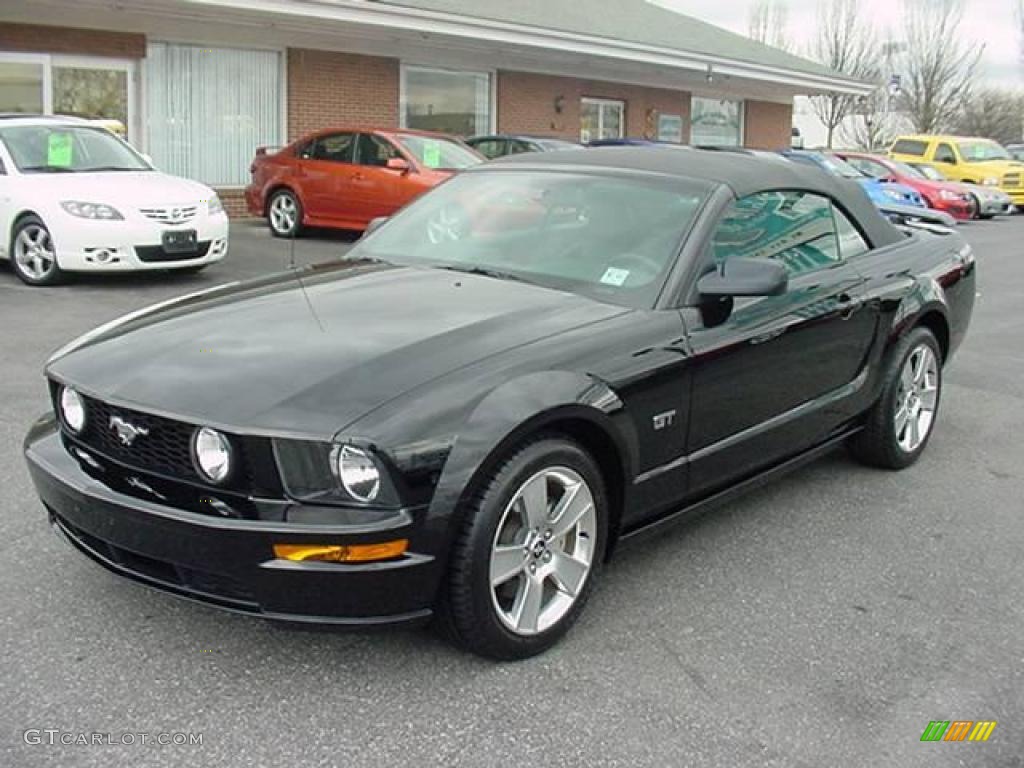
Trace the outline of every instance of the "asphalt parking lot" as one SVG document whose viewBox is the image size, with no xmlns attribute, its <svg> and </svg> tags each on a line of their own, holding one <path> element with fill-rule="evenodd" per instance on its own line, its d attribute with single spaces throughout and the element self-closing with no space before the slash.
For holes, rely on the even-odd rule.
<svg viewBox="0 0 1024 768">
<path fill-rule="evenodd" d="M 903 474 L 868 470 L 836 453 L 731 505 L 618 556 L 573 633 L 551 653 L 523 663 L 498 665 L 459 653 L 425 630 L 347 635 L 284 628 L 181 601 L 115 578 L 71 550 L 50 532 L 21 457 L 21 440 L 30 422 L 48 406 L 41 368 L 48 355 L 71 337 L 125 312 L 173 295 L 283 267 L 292 259 L 289 243 L 272 240 L 260 224 L 236 224 L 229 260 L 195 277 L 136 276 L 31 290 L 0 266 L 0 584 L 0 682 L 0 765 L 5 766 L 495 766 L 928 766 L 1024 767 L 1024 441 L 1024 216 L 962 226 L 979 255 L 979 299 L 970 336 L 949 369 L 937 431 L 921 463 Z M 202 733 L 202 746 L 25 744 L 26 729 L 56 729 L 74 734 Z M 1000 723 L 986 744 L 922 743 L 918 740 L 930 720 L 996 720 Z M 329 258 L 347 248 L 352 238 L 322 234 L 295 243 L 295 264 Z"/>
</svg>

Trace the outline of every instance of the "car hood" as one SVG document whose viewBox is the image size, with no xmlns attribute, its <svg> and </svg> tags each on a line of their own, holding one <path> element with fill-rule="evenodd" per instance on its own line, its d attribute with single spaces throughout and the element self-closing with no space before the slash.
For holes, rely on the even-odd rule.
<svg viewBox="0 0 1024 768">
<path fill-rule="evenodd" d="M 44 174 L 26 174 L 19 178 L 19 184 L 51 199 L 57 193 L 60 199 L 103 203 L 114 206 L 139 207 L 174 204 L 195 203 L 208 199 L 213 193 L 210 188 L 200 183 L 154 171 L 118 171 L 112 172 Z"/>
<path fill-rule="evenodd" d="M 628 311 L 574 295 L 521 283 L 438 269 L 342 261 L 319 265 L 179 299 L 123 318 L 78 340 L 56 354 L 48 366 L 49 375 L 79 388 L 84 393 L 128 407 L 242 432 L 327 438 L 377 407 L 429 381 L 503 351 Z"/>
</svg>

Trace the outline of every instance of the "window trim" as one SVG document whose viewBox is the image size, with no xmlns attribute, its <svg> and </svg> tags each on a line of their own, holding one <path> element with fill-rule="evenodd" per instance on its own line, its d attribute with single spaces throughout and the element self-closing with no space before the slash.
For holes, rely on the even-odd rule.
<svg viewBox="0 0 1024 768">
<path fill-rule="evenodd" d="M 626 137 L 627 105 L 626 100 L 599 97 L 581 96 L 579 103 L 581 107 L 584 105 L 594 105 L 599 107 L 599 123 L 597 140 L 603 139 L 603 129 L 604 121 L 603 108 L 606 106 L 618 106 L 621 110 L 620 128 L 618 137 L 610 137 L 621 139 Z M 582 127 L 582 115 L 580 121 L 579 133 L 580 141 L 583 142 Z"/>
<path fill-rule="evenodd" d="M 488 83 L 488 107 L 487 126 L 477 134 L 491 134 L 497 132 L 497 70 L 492 68 L 484 69 L 465 69 L 422 64 L 412 61 L 400 60 L 399 95 L 399 128 L 403 130 L 416 130 L 409 127 L 407 121 L 408 88 L 407 83 L 407 73 L 411 71 L 442 73 L 446 74 L 483 75 L 487 77 Z"/>
</svg>

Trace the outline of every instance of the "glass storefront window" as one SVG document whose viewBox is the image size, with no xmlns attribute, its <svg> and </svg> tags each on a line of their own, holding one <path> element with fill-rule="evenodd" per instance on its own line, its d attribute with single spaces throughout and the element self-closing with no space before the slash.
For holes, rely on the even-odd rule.
<svg viewBox="0 0 1024 768">
<path fill-rule="evenodd" d="M 45 109 L 44 97 L 45 65 L 40 62 L 9 60 L 0 60 L 0 113 L 43 113 Z"/>
<path fill-rule="evenodd" d="M 622 138 L 624 134 L 624 118 L 625 104 L 621 101 L 587 98 L 582 98 L 580 108 L 580 117 L 581 123 L 580 138 L 583 143 L 601 139 L 607 139 Z"/>
<path fill-rule="evenodd" d="M 52 70 L 53 86 L 53 114 L 68 115 L 102 121 L 105 127 L 122 136 L 126 136 L 129 123 L 128 108 L 128 73 L 123 69 L 98 69 L 83 67 L 54 66 Z"/>
<path fill-rule="evenodd" d="M 491 79 L 488 73 L 453 71 L 403 65 L 402 75 L 401 125 L 405 128 L 438 132 L 466 136 L 488 133 L 491 129 Z"/>
<path fill-rule="evenodd" d="M 691 101 L 691 122 L 690 143 L 696 146 L 742 146 L 742 120 L 743 102 L 739 100 L 732 100 L 698 97 L 694 96 Z"/>
<path fill-rule="evenodd" d="M 157 167 L 168 173 L 193 179 L 215 186 L 243 186 L 249 179 L 249 166 L 258 147 L 280 145 L 282 136 L 281 55 L 274 51 L 203 47 L 164 43 L 149 43 L 147 54 L 145 91 L 147 147 Z"/>
</svg>

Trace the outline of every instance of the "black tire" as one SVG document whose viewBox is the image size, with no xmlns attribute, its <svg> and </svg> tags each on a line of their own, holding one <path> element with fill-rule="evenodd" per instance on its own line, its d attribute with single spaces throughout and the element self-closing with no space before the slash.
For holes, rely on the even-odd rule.
<svg viewBox="0 0 1024 768">
<path fill-rule="evenodd" d="M 48 286 L 58 284 L 65 278 L 65 274 L 59 267 L 49 231 L 45 224 L 37 215 L 27 215 L 18 220 L 12 231 L 9 254 L 12 269 L 15 275 L 25 283 L 31 286 Z M 52 253 L 52 258 L 47 269 L 35 274 L 27 267 L 20 262 L 15 248 L 20 248 L 19 239 L 25 232 L 34 239 L 44 236 Z"/>
<path fill-rule="evenodd" d="M 607 496 L 599 467 L 587 452 L 576 443 L 556 435 L 541 435 L 513 450 L 477 485 L 477 489 L 461 510 L 463 521 L 455 543 L 445 586 L 438 610 L 439 626 L 450 639 L 469 651 L 485 657 L 504 660 L 524 659 L 543 652 L 559 641 L 576 621 L 595 585 L 603 562 L 607 539 L 608 515 Z M 491 556 L 500 524 L 520 488 L 540 472 L 569 468 L 584 480 L 592 495 L 595 525 L 589 572 L 566 613 L 546 629 L 535 634 L 521 634 L 508 627 L 499 616 L 491 585 Z M 531 563 L 533 548 L 524 546 L 524 563 Z M 525 568 L 515 580 L 531 578 Z"/>
<path fill-rule="evenodd" d="M 867 465 L 882 468 L 896 470 L 908 467 L 916 462 L 924 451 L 934 431 L 940 408 L 942 389 L 942 353 L 934 334 L 926 327 L 917 327 L 901 339 L 890 352 L 886 365 L 881 395 L 868 414 L 864 429 L 852 438 L 849 447 L 855 458 Z M 936 390 L 931 421 L 920 443 L 910 451 L 901 446 L 896 425 L 897 412 L 901 404 L 901 376 L 908 361 L 923 345 L 930 350 L 936 363 L 935 384 Z"/>
<path fill-rule="evenodd" d="M 272 234 L 276 237 L 289 239 L 298 237 L 302 234 L 304 210 L 301 201 L 291 190 L 281 189 L 274 192 L 267 201 L 267 219 Z M 294 212 L 291 227 L 283 226 L 275 217 L 275 206 L 281 204 L 289 205 Z"/>
</svg>

